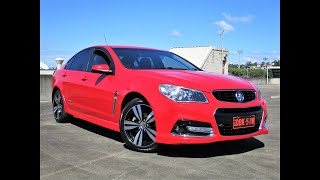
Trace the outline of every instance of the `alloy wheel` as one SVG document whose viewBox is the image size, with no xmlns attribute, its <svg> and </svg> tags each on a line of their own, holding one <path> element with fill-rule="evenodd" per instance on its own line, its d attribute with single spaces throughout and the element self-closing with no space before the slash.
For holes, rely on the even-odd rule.
<svg viewBox="0 0 320 180">
<path fill-rule="evenodd" d="M 127 137 L 130 142 L 134 145 L 140 148 L 143 148 L 151 146 L 155 143 L 156 132 L 156 128 L 155 123 L 154 114 L 150 106 L 145 104 L 137 104 L 129 109 L 126 114 L 124 118 L 124 130 Z"/>
</svg>

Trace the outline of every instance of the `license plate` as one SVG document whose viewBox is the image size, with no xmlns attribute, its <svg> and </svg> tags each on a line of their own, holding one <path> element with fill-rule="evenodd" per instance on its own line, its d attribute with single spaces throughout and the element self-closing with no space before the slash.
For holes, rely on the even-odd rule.
<svg viewBox="0 0 320 180">
<path fill-rule="evenodd" d="M 255 115 L 250 115 L 252 116 L 238 117 L 233 117 L 233 129 L 246 128 L 250 127 L 254 127 L 255 125 Z"/>
</svg>

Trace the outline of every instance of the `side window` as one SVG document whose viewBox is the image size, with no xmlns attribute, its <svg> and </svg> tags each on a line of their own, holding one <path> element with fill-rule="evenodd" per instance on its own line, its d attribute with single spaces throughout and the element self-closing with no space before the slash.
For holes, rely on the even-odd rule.
<svg viewBox="0 0 320 180">
<path fill-rule="evenodd" d="M 70 68 L 68 69 L 72 70 L 81 71 L 86 71 L 89 59 L 91 55 L 92 51 L 91 49 L 86 49 L 80 52 L 72 58 L 72 62 Z"/>
<path fill-rule="evenodd" d="M 104 53 L 100 51 L 96 51 L 93 55 L 93 56 L 89 63 L 87 71 L 90 72 L 91 72 L 92 66 L 98 64 L 108 64 L 111 69 L 110 60 Z"/>
<path fill-rule="evenodd" d="M 74 58 L 71 58 L 67 63 L 64 69 L 69 70 L 71 66 L 72 62 Z"/>
</svg>

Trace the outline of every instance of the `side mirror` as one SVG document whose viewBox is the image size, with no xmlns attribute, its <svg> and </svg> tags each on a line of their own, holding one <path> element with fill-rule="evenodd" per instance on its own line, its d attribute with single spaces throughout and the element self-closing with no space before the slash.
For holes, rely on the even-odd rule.
<svg viewBox="0 0 320 180">
<path fill-rule="evenodd" d="M 95 73 L 99 73 L 106 74 L 112 73 L 112 69 L 111 71 L 110 68 L 107 64 L 95 64 L 97 65 L 93 65 L 91 71 L 91 72 Z"/>
</svg>

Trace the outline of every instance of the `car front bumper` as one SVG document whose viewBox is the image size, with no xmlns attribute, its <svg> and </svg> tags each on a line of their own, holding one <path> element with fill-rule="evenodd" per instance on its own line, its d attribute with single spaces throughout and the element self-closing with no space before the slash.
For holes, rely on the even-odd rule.
<svg viewBox="0 0 320 180">
<path fill-rule="evenodd" d="M 170 100 L 166 98 L 161 98 L 157 103 L 156 107 L 152 107 L 155 115 L 157 132 L 156 139 L 156 143 L 171 144 L 200 144 L 221 141 L 235 140 L 240 139 L 244 139 L 263 134 L 268 134 L 268 129 L 264 124 L 266 120 L 267 114 L 267 109 L 265 100 L 259 100 L 257 99 L 253 101 L 245 103 L 240 103 L 224 102 L 216 100 L 210 93 L 206 93 L 209 103 L 178 103 Z M 259 127 L 256 131 L 241 135 L 221 135 L 218 126 L 217 121 L 215 118 L 216 109 L 220 108 L 242 108 L 257 107 L 260 106 L 262 110 L 261 120 L 259 123 Z M 187 120 L 210 123 L 213 130 L 213 134 L 209 136 L 199 136 L 183 135 L 179 135 L 172 133 L 172 129 L 178 120 Z M 249 111 L 246 115 L 250 115 Z"/>
</svg>

